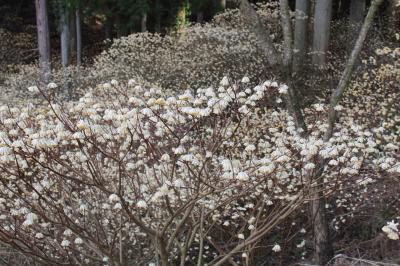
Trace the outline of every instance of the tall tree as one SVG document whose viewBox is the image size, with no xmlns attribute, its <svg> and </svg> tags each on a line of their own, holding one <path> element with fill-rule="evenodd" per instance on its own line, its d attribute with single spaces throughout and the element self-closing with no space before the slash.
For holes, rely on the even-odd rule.
<svg viewBox="0 0 400 266">
<path fill-rule="evenodd" d="M 47 4 L 46 0 L 35 0 L 36 14 L 37 32 L 38 38 L 39 60 L 39 65 L 41 73 L 41 78 L 43 82 L 47 83 L 50 79 L 51 67 L 51 54 L 50 39 L 48 18 L 47 9 Z"/>
<path fill-rule="evenodd" d="M 70 34 L 69 12 L 69 8 L 66 1 L 62 1 L 59 6 L 60 18 L 60 29 L 61 51 L 61 62 L 63 67 L 65 67 L 69 65 L 70 43 L 69 44 Z"/>
<path fill-rule="evenodd" d="M 313 44 L 312 51 L 313 52 L 312 59 L 313 64 L 319 67 L 324 67 L 326 63 L 326 56 L 328 51 L 330 35 L 330 25 L 332 13 L 332 0 L 317 0 L 315 5 L 314 26 Z"/>
<path fill-rule="evenodd" d="M 296 0 L 295 15 L 295 21 L 294 44 L 294 48 L 293 69 L 296 73 L 301 66 L 305 59 L 307 47 L 308 31 L 307 33 L 310 4 L 310 0 Z"/>
<path fill-rule="evenodd" d="M 141 18 L 141 32 L 146 32 L 147 30 L 147 13 L 145 12 L 143 12 Z"/>
<path fill-rule="evenodd" d="M 76 56 L 77 35 L 76 28 L 76 16 L 75 7 L 73 7 L 69 13 L 69 30 L 70 28 L 69 40 L 70 62 L 72 62 L 74 57 Z"/>
<path fill-rule="evenodd" d="M 81 6 L 79 2 L 78 2 L 75 13 L 76 23 L 76 57 L 77 65 L 80 66 L 82 62 L 82 33 L 81 24 L 82 22 L 81 17 L 82 13 L 81 10 Z"/>
<path fill-rule="evenodd" d="M 140 17 L 141 17 L 140 21 L 141 25 L 141 32 L 146 32 L 147 30 L 147 26 L 148 14 L 150 10 L 149 4 L 147 0 L 141 0 L 137 2 L 138 8 L 140 12 Z M 129 13 L 135 13 L 135 10 L 129 10 Z M 129 17 L 133 14 L 127 14 L 128 18 Z"/>
</svg>

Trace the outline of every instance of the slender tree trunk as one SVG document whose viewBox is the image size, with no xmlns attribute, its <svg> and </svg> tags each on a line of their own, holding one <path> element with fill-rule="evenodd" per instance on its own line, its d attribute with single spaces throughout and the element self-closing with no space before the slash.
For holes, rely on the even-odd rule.
<svg viewBox="0 0 400 266">
<path fill-rule="evenodd" d="M 290 14 L 290 10 L 288 0 L 280 0 L 281 20 L 281 21 L 283 36 L 284 41 L 283 42 L 283 66 L 286 68 L 284 72 L 288 72 L 289 76 L 291 76 L 291 70 L 290 68 L 292 63 L 293 55 L 292 42 L 293 38 L 291 21 Z"/>
<path fill-rule="evenodd" d="M 48 18 L 47 11 L 47 4 L 46 0 L 35 0 L 36 14 L 37 31 L 38 39 L 39 60 L 39 64 L 41 75 L 41 81 L 45 83 L 49 82 L 51 70 L 51 54 L 50 39 Z"/>
<path fill-rule="evenodd" d="M 290 11 L 289 4 L 288 0 L 280 0 L 281 22 L 284 42 L 283 43 L 283 57 L 281 69 L 283 80 L 287 84 L 288 88 L 288 92 L 285 97 L 287 108 L 290 113 L 293 117 L 297 128 L 301 130 L 300 134 L 303 135 L 307 134 L 307 129 L 301 109 L 299 103 L 297 93 L 295 89 L 295 85 L 292 79 L 292 71 L 291 67 L 293 63 L 293 50 L 292 45 L 293 41 L 292 26 L 290 15 Z"/>
<path fill-rule="evenodd" d="M 362 23 L 364 18 L 364 15 L 366 7 L 366 0 L 351 0 L 350 9 L 350 14 L 349 18 L 350 22 L 357 25 Z"/>
<path fill-rule="evenodd" d="M 333 133 L 333 129 L 335 122 L 337 118 L 337 114 L 334 108 L 341 100 L 343 96 L 344 92 L 348 85 L 350 81 L 353 71 L 355 64 L 363 46 L 366 36 L 371 26 L 376 13 L 383 0 L 372 0 L 372 2 L 367 15 L 358 36 L 357 40 L 346 65 L 346 67 L 342 75 L 338 85 L 331 97 L 328 124 L 328 128 L 326 132 L 324 138 L 327 142 L 331 137 Z"/>
<path fill-rule="evenodd" d="M 69 99 L 73 98 L 72 97 L 72 89 L 69 75 L 66 68 L 70 63 L 70 26 L 69 13 L 69 9 L 64 1 L 60 5 L 60 26 L 61 34 L 60 32 L 61 42 L 61 62 L 63 69 L 64 89 L 68 94 Z"/>
<path fill-rule="evenodd" d="M 76 56 L 77 39 L 76 24 L 76 12 L 70 12 L 69 22 L 70 36 L 69 40 L 70 52 L 70 62 L 72 63 L 73 60 Z"/>
<path fill-rule="evenodd" d="M 318 172 L 316 183 L 311 192 L 313 197 L 314 197 L 311 203 L 311 209 L 312 219 L 314 238 L 315 258 L 318 265 L 326 265 L 331 258 L 332 258 L 334 254 L 333 247 L 331 240 L 330 233 L 328 225 L 328 220 L 325 207 L 326 201 L 324 195 L 323 189 L 324 187 L 322 173 L 322 169 L 320 174 Z"/>
<path fill-rule="evenodd" d="M 61 58 L 62 66 L 65 67 L 69 65 L 69 59 L 70 49 L 69 51 L 70 46 L 69 45 L 70 33 L 68 8 L 64 6 L 61 6 L 60 11 L 60 26 L 61 34 L 60 32 L 61 40 Z"/>
<path fill-rule="evenodd" d="M 326 63 L 326 57 L 328 50 L 329 46 L 330 32 L 330 26 L 332 11 L 332 0 L 317 0 L 315 7 L 314 24 L 313 49 L 312 63 L 319 67 L 324 67 Z"/>
<path fill-rule="evenodd" d="M 142 15 L 141 20 L 141 32 L 146 32 L 147 30 L 147 13 L 144 12 Z"/>
<path fill-rule="evenodd" d="M 163 238 L 161 237 L 157 237 L 157 244 L 158 253 L 160 257 L 161 261 L 161 266 L 168 266 L 168 253 L 166 249 L 166 244 Z"/>
<path fill-rule="evenodd" d="M 294 49 L 293 68 L 293 72 L 297 72 L 303 64 L 306 58 L 307 44 L 308 36 L 307 32 L 309 15 L 310 5 L 310 0 L 296 0 L 296 18 L 295 22 L 294 43 Z"/>
<path fill-rule="evenodd" d="M 82 38 L 81 19 L 81 9 L 79 5 L 78 6 L 76 10 L 76 42 L 76 55 L 77 65 L 80 66 L 82 62 Z"/>
</svg>

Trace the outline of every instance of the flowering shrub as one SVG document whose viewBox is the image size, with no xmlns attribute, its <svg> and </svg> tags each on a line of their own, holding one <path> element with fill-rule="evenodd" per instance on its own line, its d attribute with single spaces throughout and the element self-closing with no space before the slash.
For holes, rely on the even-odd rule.
<svg viewBox="0 0 400 266">
<path fill-rule="evenodd" d="M 398 48 L 393 46 L 377 50 L 377 56 L 387 56 L 378 64 L 374 57 L 366 59 L 364 75 L 356 78 L 343 103 L 335 108 L 341 115 L 329 142 L 323 142 L 327 105 L 320 100 L 304 109 L 309 133 L 307 138 L 300 136 L 287 112 L 283 109 L 281 97 L 288 92 L 288 86 L 270 81 L 258 83 L 268 72 L 251 36 L 244 29 L 232 29 L 226 20 L 235 18 L 235 11 L 230 11 L 214 21 L 221 26 L 191 27 L 178 38 L 148 34 L 138 34 L 117 40 L 112 47 L 97 58 L 94 66 L 83 69 L 69 68 L 70 74 L 54 71 L 54 82 L 44 87 L 31 86 L 27 92 L 29 96 L 41 94 L 47 105 L 30 105 L 19 108 L 7 106 L 0 108 L 0 207 L 0 240 L 49 264 L 107 264 L 111 265 L 159 263 L 163 265 L 195 263 L 220 265 L 229 260 L 238 264 L 252 265 L 260 250 L 272 259 L 285 252 L 288 246 L 298 249 L 304 258 L 308 241 L 303 220 L 297 223 L 306 203 L 316 195 L 311 194 L 318 180 L 309 178 L 323 166 L 324 192 L 332 218 L 332 227 L 338 231 L 356 212 L 365 210 L 364 202 L 370 199 L 371 191 L 378 196 L 388 192 L 384 189 L 378 190 L 374 185 L 387 178 L 398 178 L 400 170 L 399 157 Z M 92 85 L 77 102 L 58 102 L 58 92 L 69 82 L 74 91 L 83 92 L 78 86 Z M 378 227 L 391 239 L 399 238 L 396 220 Z M 218 87 L 210 87 L 224 75 L 245 78 L 236 83 L 225 76 Z M 15 78 L 8 81 L 10 87 L 24 87 L 25 80 Z M 278 224 L 290 227 L 293 236 L 283 235 Z M 133 76 L 137 79 L 120 84 L 116 79 L 125 80 Z M 277 19 L 275 11 L 268 18 Z M 100 85 L 93 84 L 110 80 Z"/>
<path fill-rule="evenodd" d="M 204 88 L 211 84 L 217 84 L 225 75 L 237 80 L 247 75 L 254 84 L 266 78 L 271 71 L 265 66 L 266 59 L 258 50 L 253 36 L 246 31 L 239 29 L 228 29 L 207 24 L 202 26 L 198 25 L 187 28 L 184 33 L 178 36 L 162 36 L 150 33 L 137 33 L 115 40 L 111 47 L 96 57 L 92 66 L 78 68 L 71 66 L 66 69 L 61 69 L 55 65 L 52 74 L 52 80 L 58 84 L 60 88 L 70 87 L 74 89 L 75 94 L 82 95 L 86 93 L 80 88 L 92 87 L 112 79 L 127 80 L 133 77 L 145 85 L 158 86 L 168 90 L 179 91 L 190 89 Z M 20 66 L 18 72 L 9 74 L 3 90 L 10 90 L 10 94 L 19 99 L 29 98 L 24 89 L 31 85 L 32 81 L 39 80 L 40 73 L 35 65 Z"/>
<path fill-rule="evenodd" d="M 115 41 L 112 47 L 97 57 L 92 72 L 93 77 L 100 77 L 104 80 L 117 79 L 128 79 L 133 76 L 137 79 L 148 84 L 157 84 L 165 89 L 180 90 L 203 88 L 211 84 L 216 84 L 222 77 L 227 76 L 233 79 L 238 79 L 247 75 L 254 84 L 265 80 L 272 72 L 265 63 L 267 59 L 262 53 L 258 51 L 256 39 L 244 26 L 239 13 L 237 9 L 224 12 L 216 16 L 213 22 L 205 25 L 194 25 L 185 29 L 183 33 L 176 37 L 168 35 L 163 37 L 157 34 L 145 33 L 133 34 Z M 276 36 L 280 30 L 277 3 L 261 5 L 257 9 L 263 20 L 270 27 L 274 27 L 273 31 Z"/>
<path fill-rule="evenodd" d="M 98 263 L 102 261 L 111 265 L 154 262 L 158 256 L 164 266 L 176 260 L 185 261 L 221 262 L 226 259 L 245 260 L 252 256 L 258 242 L 277 225 L 301 207 L 310 197 L 309 189 L 316 181 L 308 178 L 316 168 L 320 155 L 328 161 L 323 177 L 331 193 L 344 180 L 358 176 L 360 172 L 369 171 L 371 177 L 379 173 L 373 162 L 379 147 L 375 140 L 374 129 L 359 125 L 347 126 L 353 119 L 350 110 L 340 108 L 344 115 L 337 131 L 329 142 L 322 141 L 324 125 L 323 105 L 315 105 L 307 118 L 313 121 L 308 139 L 299 136 L 290 117 L 284 109 L 263 107 L 260 103 L 267 98 L 279 99 L 280 95 L 286 93 L 287 86 L 268 81 L 251 89 L 247 78 L 236 84 L 224 78 L 218 88 L 198 89 L 196 95 L 188 91 L 178 95 L 166 94 L 162 89 L 141 87 L 132 79 L 126 85 L 113 80 L 89 92 L 76 103 L 58 104 L 52 95 L 56 85 L 52 83 L 46 88 L 30 87 L 30 92 L 41 92 L 49 102 L 48 107 L 1 108 L 1 130 L 0 167 L 3 173 L 0 188 L 0 239 L 45 261 L 60 264 Z M 399 161 L 381 158 L 388 164 L 385 170 L 399 172 Z M 270 243 L 272 252 L 281 252 L 280 243 Z"/>
<path fill-rule="evenodd" d="M 215 84 L 224 76 L 229 76 L 234 79 L 239 79 L 246 75 L 254 82 L 265 78 L 267 69 L 264 63 L 266 59 L 258 51 L 253 37 L 246 31 L 235 29 L 227 29 L 210 25 L 197 25 L 186 29 L 184 33 L 177 37 L 173 36 L 162 37 L 156 34 L 146 33 L 135 34 L 116 40 L 110 49 L 104 52 L 96 58 L 92 73 L 93 77 L 100 77 L 106 80 L 117 78 L 128 79 L 133 76 L 147 84 L 157 84 L 165 89 L 180 90 L 203 88 L 211 84 Z"/>
</svg>

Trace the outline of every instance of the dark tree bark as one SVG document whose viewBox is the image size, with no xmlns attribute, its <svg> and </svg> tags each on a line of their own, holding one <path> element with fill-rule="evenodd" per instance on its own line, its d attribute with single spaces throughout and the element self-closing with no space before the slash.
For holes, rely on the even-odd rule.
<svg viewBox="0 0 400 266">
<path fill-rule="evenodd" d="M 41 75 L 41 81 L 45 83 L 49 82 L 51 71 L 51 54 L 50 39 L 48 18 L 47 9 L 47 4 L 46 0 L 35 0 L 36 14 L 37 31 L 38 39 L 39 60 L 39 64 Z"/>
<path fill-rule="evenodd" d="M 313 54 L 312 59 L 312 63 L 319 67 L 324 67 L 326 63 L 326 56 L 328 51 L 330 35 L 330 26 L 332 11 L 332 0 L 317 0 L 315 7 L 314 24 L 313 48 L 312 50 Z"/>
<path fill-rule="evenodd" d="M 82 38 L 81 19 L 81 8 L 78 4 L 78 6 L 76 9 L 76 16 L 75 14 L 76 20 L 76 55 L 77 65 L 80 66 L 82 62 Z"/>
<path fill-rule="evenodd" d="M 296 17 L 295 23 L 294 42 L 294 47 L 293 68 L 293 72 L 297 72 L 304 62 L 306 57 L 307 45 L 308 33 L 307 29 L 308 29 L 309 14 L 310 6 L 310 0 L 296 0 L 296 11 L 295 9 Z"/>
<path fill-rule="evenodd" d="M 76 57 L 77 38 L 76 25 L 76 13 L 75 11 L 73 12 L 68 12 L 70 13 L 69 20 L 70 38 L 69 39 L 70 62 L 72 62 L 74 57 Z"/>
</svg>

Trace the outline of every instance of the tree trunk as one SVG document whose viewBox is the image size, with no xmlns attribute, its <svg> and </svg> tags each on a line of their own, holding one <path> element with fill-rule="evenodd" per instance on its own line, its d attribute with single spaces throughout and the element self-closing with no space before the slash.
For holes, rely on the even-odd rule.
<svg viewBox="0 0 400 266">
<path fill-rule="evenodd" d="M 38 39 L 39 61 L 39 66 L 41 74 L 41 81 L 45 83 L 49 82 L 51 71 L 51 54 L 50 39 L 48 19 L 47 10 L 47 5 L 46 0 L 35 0 L 37 29 Z"/>
<path fill-rule="evenodd" d="M 77 40 L 76 23 L 76 12 L 70 12 L 69 22 L 70 36 L 69 40 L 70 58 L 70 59 L 71 64 L 73 60 L 76 55 Z"/>
<path fill-rule="evenodd" d="M 364 14 L 366 6 L 366 0 L 351 0 L 350 9 L 350 14 L 349 18 L 350 22 L 357 25 L 362 23 L 364 18 Z"/>
<path fill-rule="evenodd" d="M 324 67 L 326 63 L 326 57 L 328 50 L 329 46 L 330 32 L 330 27 L 332 8 L 332 0 L 317 0 L 315 7 L 314 24 L 313 49 L 312 63 L 319 67 Z"/>
<path fill-rule="evenodd" d="M 82 62 L 82 38 L 81 19 L 81 9 L 79 5 L 76 10 L 76 51 L 76 55 L 77 65 L 80 66 Z"/>
<path fill-rule="evenodd" d="M 338 85 L 331 97 L 328 124 L 328 128 L 326 132 L 324 138 L 327 142 L 331 137 L 333 133 L 333 129 L 337 114 L 334 108 L 341 100 L 343 96 L 344 92 L 348 85 L 357 59 L 360 53 L 364 43 L 366 36 L 375 16 L 378 9 L 383 0 L 373 0 L 358 36 L 357 40 L 352 51 Z"/>
<path fill-rule="evenodd" d="M 289 112 L 293 117 L 297 128 L 302 130 L 301 135 L 305 135 L 307 133 L 307 129 L 301 109 L 299 105 L 298 96 L 295 90 L 295 85 L 292 79 L 292 71 L 291 67 L 293 63 L 293 51 L 292 46 L 293 40 L 292 27 L 289 4 L 288 0 L 280 0 L 281 22 L 284 42 L 283 43 L 283 50 L 282 71 L 282 75 L 283 81 L 287 84 L 288 88 L 288 92 L 285 97 L 287 108 Z"/>
<path fill-rule="evenodd" d="M 294 49 L 293 68 L 293 72 L 297 72 L 303 64 L 305 60 L 306 56 L 307 45 L 308 33 L 307 35 L 308 22 L 310 6 L 310 0 L 296 0 L 296 18 L 295 22 L 294 43 Z"/>
<path fill-rule="evenodd" d="M 324 195 L 323 189 L 324 187 L 322 173 L 322 169 L 320 174 L 317 174 L 317 180 L 315 186 L 312 190 L 313 197 L 314 197 L 311 203 L 311 209 L 312 219 L 314 238 L 315 258 L 318 265 L 326 265 L 333 256 L 334 254 L 333 248 L 329 232 L 328 219 L 326 215 L 326 211 L 325 207 L 326 201 Z"/>
<path fill-rule="evenodd" d="M 70 82 L 70 78 L 67 71 L 66 72 L 66 68 L 70 63 L 69 58 L 70 60 L 70 27 L 69 12 L 69 8 L 67 7 L 65 2 L 60 3 L 60 26 L 61 34 L 60 32 L 61 38 L 61 62 L 63 69 L 64 89 L 68 94 L 69 99 L 72 99 L 72 88 Z"/>
<path fill-rule="evenodd" d="M 60 26 L 61 34 L 60 32 L 61 38 L 61 62 L 63 67 L 65 67 L 69 65 L 69 56 L 70 52 L 69 47 L 70 32 L 69 23 L 69 15 L 68 8 L 64 6 L 61 6 L 60 11 Z"/>
<path fill-rule="evenodd" d="M 147 30 L 147 13 L 143 13 L 141 19 L 141 32 L 146 32 Z"/>
</svg>

